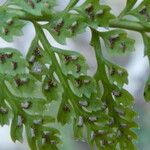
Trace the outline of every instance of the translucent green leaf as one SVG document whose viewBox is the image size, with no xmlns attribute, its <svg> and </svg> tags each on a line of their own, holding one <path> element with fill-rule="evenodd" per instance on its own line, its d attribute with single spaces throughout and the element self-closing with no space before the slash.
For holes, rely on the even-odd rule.
<svg viewBox="0 0 150 150">
<path fill-rule="evenodd" d="M 109 24 L 109 20 L 114 18 L 114 17 L 110 12 L 110 7 L 104 5 L 100 5 L 99 1 L 91 0 L 87 0 L 89 1 L 86 1 L 80 6 L 74 9 L 77 11 L 77 12 L 85 18 L 85 21 L 88 25 L 89 26 L 96 28 L 99 26 L 108 26 Z"/>
<path fill-rule="evenodd" d="M 127 33 L 121 30 L 111 30 L 113 31 L 104 32 L 100 34 L 103 39 L 105 43 L 105 45 L 109 53 L 114 56 L 114 55 L 118 56 L 119 55 L 125 55 L 133 51 L 134 51 L 134 42 L 135 42 L 134 40 L 127 37 Z"/>
<path fill-rule="evenodd" d="M 43 126 L 40 125 L 42 124 L 33 124 L 35 125 L 31 127 L 30 126 L 26 126 L 26 131 L 27 137 L 29 144 L 30 148 L 33 149 L 45 149 L 43 150 L 50 148 L 57 149 L 57 145 L 60 143 L 60 139 L 58 137 L 59 131 L 57 129 Z M 35 121 L 34 119 L 34 123 L 35 123 Z M 36 119 L 38 118 L 34 118 Z"/>
<path fill-rule="evenodd" d="M 21 115 L 23 114 L 16 114 L 13 119 L 11 125 L 11 137 L 14 142 L 17 140 L 21 142 L 22 142 L 23 138 L 22 135 L 23 129 L 23 125 L 24 121 L 25 121 L 23 116 Z"/>
<path fill-rule="evenodd" d="M 73 113 L 71 112 L 73 112 L 73 108 L 72 107 L 69 103 L 67 97 L 64 97 L 61 104 L 59 108 L 57 119 L 63 126 L 65 124 L 71 122 L 71 118 L 73 117 Z"/>
<path fill-rule="evenodd" d="M 0 96 L 0 125 L 3 126 L 7 124 L 8 125 L 10 121 L 9 121 L 11 117 L 11 110 L 10 109 L 5 102 L 4 99 L 3 100 Z"/>
<path fill-rule="evenodd" d="M 85 96 L 88 98 L 90 98 L 92 93 L 95 93 L 96 91 L 96 83 L 94 79 L 88 76 L 80 76 L 80 77 L 75 79 L 71 78 L 69 81 L 70 86 L 75 95 L 76 95 L 80 97 Z"/>
<path fill-rule="evenodd" d="M 45 99 L 35 98 L 16 98 L 14 99 L 17 104 L 18 102 L 18 104 L 20 108 L 21 109 L 25 112 L 30 115 L 37 114 L 41 115 L 42 113 L 43 115 L 43 110 L 44 110 L 46 106 L 45 105 L 46 101 Z"/>
<path fill-rule="evenodd" d="M 37 36 L 33 39 L 33 40 L 30 47 L 28 52 L 26 58 L 29 64 L 30 73 L 36 77 L 36 78 L 40 80 L 42 79 L 42 75 L 46 74 L 47 72 L 48 74 L 48 69 L 49 69 L 52 63 L 47 52 L 43 50 L 43 49 L 39 44 L 39 40 Z"/>
<path fill-rule="evenodd" d="M 84 57 L 80 54 L 76 52 L 71 51 L 67 51 L 61 50 L 57 52 L 59 56 L 60 60 L 60 64 L 63 72 L 66 76 L 69 75 L 71 75 L 77 78 L 78 77 L 82 75 L 86 75 L 87 73 L 88 66 Z"/>
<path fill-rule="evenodd" d="M 112 94 L 113 94 L 114 97 L 117 104 L 118 105 L 120 105 L 124 107 L 129 107 L 133 105 L 134 101 L 134 99 L 132 95 L 127 91 L 123 89 L 122 90 L 118 91 L 120 90 L 114 90 Z"/>
<path fill-rule="evenodd" d="M 16 18 L 16 15 L 11 12 L 10 12 L 5 8 L 1 8 L 0 11 L 0 37 L 1 37 L 8 42 L 12 42 L 14 36 L 19 36 L 23 35 L 23 33 L 21 29 L 22 29 L 25 24 L 24 22 Z"/>
<path fill-rule="evenodd" d="M 17 97 L 28 98 L 43 98 L 42 90 L 42 86 L 40 82 L 38 81 L 31 75 L 25 74 L 27 75 L 16 75 L 15 77 L 7 79 L 7 81 L 5 81 L 5 83 L 8 89 L 12 94 L 13 95 Z"/>
<path fill-rule="evenodd" d="M 60 140 L 58 136 L 59 132 L 58 130 L 54 128 L 50 128 L 46 127 L 44 128 L 43 126 L 41 138 L 39 139 L 37 139 L 39 149 L 44 150 L 50 150 L 48 149 L 52 150 L 55 149 L 53 150 L 58 150 L 57 145 L 60 144 L 61 141 Z"/>
<path fill-rule="evenodd" d="M 130 14 L 134 16 L 138 19 L 139 19 L 140 23 L 144 26 L 146 27 L 150 27 L 150 1 L 148 0 L 143 0 L 139 6 L 130 12 Z"/>
<path fill-rule="evenodd" d="M 74 134 L 75 139 L 79 140 L 84 141 L 84 130 L 85 126 L 84 125 L 82 116 L 78 116 L 80 117 L 74 119 L 74 120 L 73 126 Z"/>
<path fill-rule="evenodd" d="M 54 7 L 55 3 L 53 0 L 20 0 L 22 1 L 18 0 L 8 0 L 8 1 L 7 5 L 14 6 L 14 5 L 19 7 L 19 9 L 24 10 L 24 11 L 33 15 L 40 16 L 44 13 L 48 13 L 47 14 L 51 12 L 52 11 L 52 7 Z"/>
<path fill-rule="evenodd" d="M 26 135 L 27 140 L 30 148 L 34 150 L 35 149 L 37 149 L 36 141 L 34 137 L 34 131 L 30 126 L 28 123 L 25 127 Z"/>
<path fill-rule="evenodd" d="M 92 93 L 90 98 L 85 97 L 87 96 L 82 96 L 80 99 L 79 96 L 76 100 L 77 105 L 78 103 L 79 108 L 82 108 L 84 111 L 88 112 L 92 112 L 100 110 L 105 108 L 104 103 L 102 103 L 101 99 L 98 97 L 96 93 Z"/>
<path fill-rule="evenodd" d="M 127 84 L 128 82 L 128 74 L 126 70 L 126 69 L 123 68 L 117 65 L 115 65 L 109 62 L 110 61 L 105 61 L 107 68 L 106 67 L 107 71 L 108 77 L 110 81 L 112 84 L 116 84 L 119 88 L 122 88 L 124 84 Z"/>
<path fill-rule="evenodd" d="M 124 9 L 121 14 L 125 14 L 129 12 L 134 6 L 136 4 L 137 0 L 127 0 L 126 5 L 126 7 Z"/>
<path fill-rule="evenodd" d="M 28 70 L 27 69 L 28 64 L 19 51 L 16 50 L 11 48 L 1 48 L 0 51 L 0 74 L 3 75 L 10 77 L 8 76 L 14 76 L 18 74 L 26 74 Z"/>
<path fill-rule="evenodd" d="M 59 13 L 54 14 L 50 21 L 51 22 L 46 25 L 44 25 L 44 29 L 45 28 L 49 31 L 56 41 L 62 44 L 65 44 L 66 38 L 68 38 L 76 36 L 78 34 L 83 33 L 81 32 L 85 31 L 86 25 L 84 22 L 84 18 L 83 17 L 76 14 L 65 13 L 61 12 L 63 13 L 57 12 Z"/>
<path fill-rule="evenodd" d="M 43 94 L 45 95 L 48 101 L 56 100 L 60 101 L 62 98 L 63 89 L 61 84 L 57 81 L 53 75 L 49 75 L 49 78 L 47 75 L 46 78 L 44 80 L 42 87 Z"/>
</svg>

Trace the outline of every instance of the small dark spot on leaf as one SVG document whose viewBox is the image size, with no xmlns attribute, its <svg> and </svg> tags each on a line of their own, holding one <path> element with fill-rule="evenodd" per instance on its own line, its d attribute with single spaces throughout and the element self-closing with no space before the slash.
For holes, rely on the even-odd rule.
<svg viewBox="0 0 150 150">
<path fill-rule="evenodd" d="M 114 75 L 116 71 L 114 67 L 112 67 L 109 72 L 110 72 L 110 75 L 113 76 Z"/>
<path fill-rule="evenodd" d="M 54 26 L 55 33 L 56 31 L 58 35 L 60 35 L 60 31 L 64 24 L 64 23 L 63 19 L 59 19 L 55 27 Z"/>
<path fill-rule="evenodd" d="M 77 69 L 77 73 L 79 73 L 81 70 L 81 65 L 79 64 L 76 65 Z"/>
<path fill-rule="evenodd" d="M 121 92 L 119 91 L 114 90 L 112 93 L 115 97 L 120 97 L 121 96 Z"/>
<path fill-rule="evenodd" d="M 56 87 L 57 83 L 54 81 L 50 79 L 49 79 L 44 88 L 45 90 L 49 91 L 51 88 Z"/>
<path fill-rule="evenodd" d="M 75 80 L 76 82 L 77 87 L 81 87 L 83 85 L 83 81 L 81 79 L 77 79 Z"/>
<path fill-rule="evenodd" d="M 126 49 L 126 46 L 124 42 L 122 42 L 120 46 L 120 47 L 123 51 L 124 53 Z"/>
<path fill-rule="evenodd" d="M 85 10 L 87 13 L 91 13 L 93 10 L 93 5 L 91 3 L 89 4 L 88 5 L 85 9 Z"/>
<path fill-rule="evenodd" d="M 12 62 L 13 70 L 16 70 L 18 66 L 18 63 L 14 61 Z"/>
<path fill-rule="evenodd" d="M 139 11 L 140 14 L 145 15 L 147 14 L 147 8 L 145 6 L 143 9 Z"/>
<path fill-rule="evenodd" d="M 35 5 L 32 0 L 27 0 L 28 5 L 30 5 L 33 10 L 35 7 Z"/>
<path fill-rule="evenodd" d="M 56 145 L 58 143 L 54 140 L 52 140 L 50 141 L 51 145 Z"/>
<path fill-rule="evenodd" d="M 10 25 L 12 25 L 14 23 L 13 19 L 9 19 L 8 21 L 7 19 L 7 24 Z"/>
<path fill-rule="evenodd" d="M 68 104 L 66 104 L 63 106 L 63 110 L 66 112 L 70 112 L 70 108 Z"/>
<path fill-rule="evenodd" d="M 8 28 L 3 28 L 3 33 L 6 35 L 8 35 L 9 31 Z"/>
<path fill-rule="evenodd" d="M 41 57 L 42 55 L 39 47 L 36 47 L 36 48 L 34 52 L 35 56 Z"/>
<path fill-rule="evenodd" d="M 116 35 L 112 36 L 109 38 L 110 46 L 113 50 L 114 47 L 114 43 L 115 45 L 116 40 L 118 40 L 119 36 L 117 33 Z"/>
<path fill-rule="evenodd" d="M 78 25 L 77 21 L 76 21 L 71 24 L 73 25 L 70 25 L 69 29 L 70 29 L 72 33 L 74 33 Z"/>
<path fill-rule="evenodd" d="M 0 55 L 0 63 L 4 64 L 2 63 L 4 63 L 6 59 L 4 54 Z"/>
</svg>

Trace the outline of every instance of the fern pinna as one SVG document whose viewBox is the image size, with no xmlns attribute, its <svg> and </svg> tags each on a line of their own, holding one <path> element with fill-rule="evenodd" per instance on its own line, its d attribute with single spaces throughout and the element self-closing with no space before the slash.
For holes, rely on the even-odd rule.
<svg viewBox="0 0 150 150">
<path fill-rule="evenodd" d="M 100 0 L 86 0 L 79 5 L 80 0 L 71 0 L 63 11 L 58 11 L 55 6 L 59 5 L 58 1 L 50 0 L 7 0 L 4 4 L 0 6 L 0 37 L 8 42 L 12 42 L 14 36 L 21 36 L 23 27 L 29 22 L 33 23 L 36 33 L 35 37 L 31 43 L 31 45 L 25 58 L 22 55 L 18 50 L 11 48 L 0 48 L 0 126 L 11 123 L 11 137 L 14 142 L 17 140 L 21 142 L 23 141 L 22 133 L 25 128 L 26 137 L 31 150 L 64 150 L 63 146 L 64 140 L 61 135 L 62 133 L 62 128 L 68 124 L 72 125 L 73 134 L 74 139 L 87 141 L 92 149 L 105 150 L 113 149 L 128 150 L 136 149 L 134 142 L 138 136 L 134 133 L 133 129 L 138 127 L 135 121 L 136 113 L 133 108 L 134 99 L 130 93 L 123 88 L 124 84 L 128 84 L 128 74 L 126 69 L 111 62 L 104 57 L 101 42 L 103 41 L 110 56 L 120 56 L 128 54 L 134 50 L 134 39 L 129 38 L 125 30 L 132 30 L 141 33 L 145 46 L 145 56 L 150 59 L 150 36 L 147 34 L 150 30 L 150 0 L 144 0 L 137 6 L 135 6 L 137 0 L 127 0 L 124 10 L 117 16 L 113 15 L 109 6 L 101 4 Z M 83 33 L 89 27 L 91 34 L 91 42 L 89 43 L 93 49 L 97 62 L 97 69 L 93 77 L 86 72 L 89 70 L 86 60 L 83 55 L 77 52 L 53 47 L 47 39 L 43 30 L 47 30 L 56 41 L 61 44 L 65 44 L 67 38 L 75 37 L 79 34 Z M 150 78 L 146 83 L 144 95 L 146 101 L 150 101 Z M 135 16 L 136 19 L 132 21 L 126 16 Z M 100 30 L 104 28 L 107 30 Z"/>
</svg>

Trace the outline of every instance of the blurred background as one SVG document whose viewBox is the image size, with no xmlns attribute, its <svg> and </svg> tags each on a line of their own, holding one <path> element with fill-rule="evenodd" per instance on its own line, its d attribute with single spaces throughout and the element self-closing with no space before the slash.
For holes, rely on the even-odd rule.
<svg viewBox="0 0 150 150">
<path fill-rule="evenodd" d="M 120 65 L 125 66 L 129 73 L 129 84 L 124 87 L 133 94 L 135 98 L 135 109 L 138 113 L 137 121 L 138 121 L 140 128 L 136 130 L 139 137 L 138 141 L 136 143 L 139 150 L 150 150 L 150 104 L 146 103 L 143 98 L 143 94 L 144 84 L 147 78 L 150 71 L 148 60 L 144 55 L 144 49 L 141 36 L 137 33 L 129 31 L 129 37 L 130 37 L 136 40 L 135 49 L 136 51 L 127 56 L 123 57 L 113 57 L 107 56 L 110 60 Z M 88 45 L 91 37 L 89 30 L 88 30 L 74 39 L 67 39 L 67 45 L 63 46 L 55 42 L 52 37 L 51 38 L 47 32 L 45 33 L 49 36 L 48 38 L 51 42 L 53 46 L 60 47 L 66 49 L 70 49 L 75 50 L 81 52 L 85 56 L 90 67 L 89 74 L 93 74 L 96 69 L 96 62 L 94 54 L 92 48 Z M 30 43 L 35 34 L 33 26 L 29 23 L 23 30 L 24 36 L 15 38 L 13 43 L 8 43 L 0 38 L 0 47 L 13 47 L 19 49 L 23 53 L 24 57 L 30 45 Z M 0 127 L 0 150 L 27 150 L 29 149 L 27 145 L 25 140 L 23 144 L 17 143 L 12 143 L 10 136 L 10 131 L 9 126 Z M 101 0 L 101 3 L 110 5 L 113 13 L 117 15 L 125 6 L 126 0 Z M 72 150 L 76 149 L 81 150 L 89 150 L 88 146 L 84 143 L 80 142 L 76 143 L 71 143 L 67 128 L 63 131 L 69 136 L 66 136 L 66 142 L 67 148 L 64 150 Z M 60 6 L 56 9 L 63 9 L 67 4 L 70 0 L 59 0 Z M 72 144 L 76 145 L 77 144 L 79 148 L 73 148 Z M 5 0 L 0 0 L 1 5 Z M 141 2 L 143 0 L 139 0 L 137 4 Z M 82 4 L 82 2 L 84 1 L 80 0 Z M 104 51 L 106 49 L 103 47 Z"/>
</svg>

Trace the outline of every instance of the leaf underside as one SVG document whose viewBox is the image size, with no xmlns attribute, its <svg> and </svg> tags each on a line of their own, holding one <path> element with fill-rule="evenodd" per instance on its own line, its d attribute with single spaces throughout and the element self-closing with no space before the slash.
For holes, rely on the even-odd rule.
<svg viewBox="0 0 150 150">
<path fill-rule="evenodd" d="M 105 58 L 101 49 L 101 42 L 103 41 L 107 51 L 110 56 L 123 56 L 134 51 L 134 40 L 128 37 L 127 31 L 119 29 L 110 29 L 109 24 L 110 20 L 118 18 L 111 13 L 111 7 L 103 5 L 97 0 L 86 0 L 83 4 L 77 5 L 78 0 L 71 0 L 65 10 L 59 11 L 55 10 L 56 3 L 51 0 L 8 0 L 4 5 L 0 7 L 0 37 L 8 42 L 12 42 L 14 36 L 21 36 L 23 26 L 29 21 L 33 22 L 36 32 L 36 34 L 25 58 L 22 55 L 18 50 L 10 48 L 0 48 L 0 125 L 11 124 L 11 137 L 13 141 L 23 141 L 23 130 L 25 130 L 27 139 L 29 146 L 32 150 L 57 150 L 62 149 L 64 142 L 62 135 L 62 128 L 71 123 L 73 133 L 74 139 L 85 141 L 89 144 L 91 149 L 97 148 L 99 150 L 103 149 L 108 150 L 112 149 L 129 150 L 136 149 L 134 142 L 137 138 L 137 136 L 132 129 L 139 127 L 135 121 L 136 113 L 133 108 L 134 103 L 134 99 L 130 93 L 124 89 L 124 85 L 128 83 L 128 74 L 125 68 L 112 63 Z M 67 38 L 75 37 L 85 31 L 89 27 L 91 34 L 91 45 L 95 52 L 97 63 L 97 70 L 93 77 L 88 74 L 89 67 L 84 56 L 80 53 L 51 46 L 44 34 L 43 29 L 46 29 L 56 41 L 61 44 L 65 44 Z M 144 0 L 140 5 L 134 8 L 136 0 L 128 0 L 125 9 L 121 13 L 120 17 L 130 14 L 136 17 L 143 26 L 149 27 L 149 19 L 150 4 L 148 0 Z M 150 57 L 150 48 L 149 44 L 150 38 L 146 32 L 142 32 L 143 39 L 145 46 L 145 56 Z M 150 101 L 150 78 L 146 83 L 144 95 L 146 101 Z M 100 31 L 98 27 L 104 28 L 108 31 Z M 47 21 L 43 24 L 39 24 L 38 21 Z"/>
</svg>

